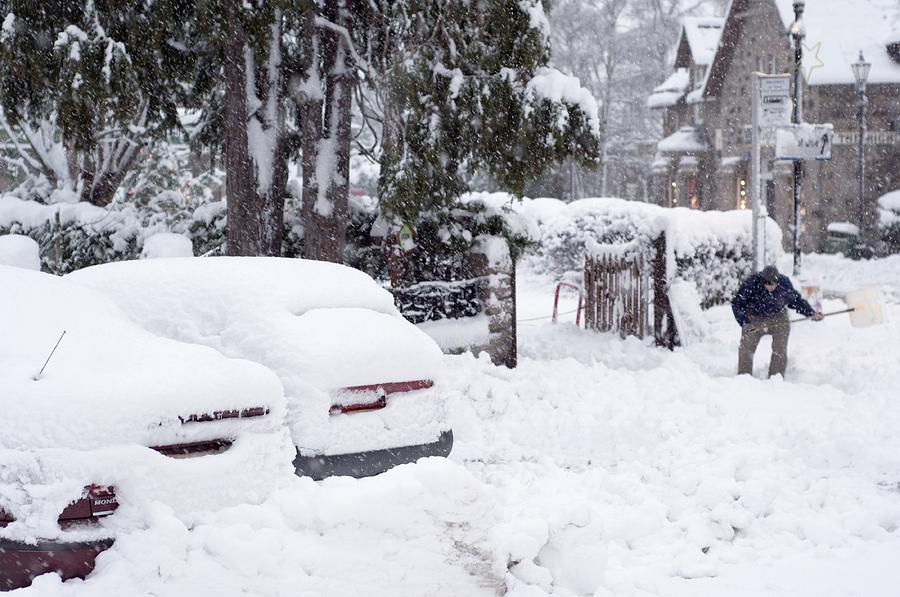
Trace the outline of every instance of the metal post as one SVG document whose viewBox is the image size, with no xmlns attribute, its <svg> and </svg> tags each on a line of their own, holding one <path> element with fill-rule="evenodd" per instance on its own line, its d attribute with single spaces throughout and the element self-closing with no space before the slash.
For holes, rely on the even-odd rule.
<svg viewBox="0 0 900 597">
<path fill-rule="evenodd" d="M 865 242 L 867 235 L 867 218 L 865 202 L 865 193 L 864 189 L 865 181 L 865 160 L 866 114 L 867 99 L 866 95 L 865 84 L 858 85 L 858 124 L 859 128 L 858 151 L 858 218 L 860 234 L 861 236 L 860 241 Z"/>
<path fill-rule="evenodd" d="M 765 267 L 765 244 L 761 233 L 765 228 L 765 220 L 760 227 L 761 199 L 760 133 L 758 120 L 760 93 L 760 74 L 755 72 L 751 74 L 752 82 L 751 162 L 751 193 L 752 225 L 753 259 L 753 272 L 759 272 Z"/>
<path fill-rule="evenodd" d="M 792 122 L 798 124 L 802 122 L 802 43 L 805 33 L 802 19 L 805 3 L 801 0 L 794 0 L 793 5 L 795 17 L 791 30 L 794 46 L 793 96 L 792 97 L 793 109 Z M 801 216 L 800 212 L 802 175 L 802 160 L 794 160 L 793 165 L 793 196 L 794 206 L 793 253 L 793 276 L 799 276 L 801 272 L 801 250 L 800 246 Z"/>
</svg>

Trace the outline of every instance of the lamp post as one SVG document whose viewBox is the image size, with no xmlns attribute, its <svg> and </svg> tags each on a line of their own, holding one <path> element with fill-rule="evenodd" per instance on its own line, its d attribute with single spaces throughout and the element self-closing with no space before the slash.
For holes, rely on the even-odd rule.
<svg viewBox="0 0 900 597">
<path fill-rule="evenodd" d="M 856 84 L 857 98 L 857 112 L 859 133 L 858 142 L 858 185 L 857 208 L 857 217 L 860 231 L 862 236 L 861 241 L 867 237 L 867 219 L 864 198 L 865 165 L 866 109 L 867 103 L 866 86 L 871 64 L 865 61 L 862 51 L 860 50 L 858 61 L 851 65 Z"/>
<path fill-rule="evenodd" d="M 794 56 L 793 87 L 792 103 L 793 107 L 792 123 L 797 124 L 802 123 L 802 43 L 805 36 L 805 27 L 802 21 L 802 17 L 805 7 L 805 0 L 794 0 L 793 5 L 795 19 L 790 28 L 790 34 L 793 40 Z M 800 201 L 802 178 L 802 161 L 796 159 L 793 163 L 793 200 L 794 206 L 793 253 L 793 274 L 798 277 L 801 272 L 800 233 L 801 226 Z"/>
</svg>

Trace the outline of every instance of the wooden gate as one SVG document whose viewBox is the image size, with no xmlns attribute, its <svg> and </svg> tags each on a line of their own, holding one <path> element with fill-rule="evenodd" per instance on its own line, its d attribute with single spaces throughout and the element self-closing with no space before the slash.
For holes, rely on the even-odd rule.
<svg viewBox="0 0 900 597">
<path fill-rule="evenodd" d="M 667 291 L 665 235 L 661 235 L 644 248 L 635 242 L 619 245 L 599 245 L 595 243 L 586 257 L 584 275 L 586 297 L 585 306 L 585 328 L 603 332 L 616 332 L 623 337 L 630 335 L 642 338 L 652 332 L 656 344 L 670 349 L 679 343 Z"/>
<path fill-rule="evenodd" d="M 604 332 L 617 332 L 623 337 L 630 335 L 644 338 L 647 327 L 647 308 L 648 302 L 645 260 L 639 251 L 629 251 L 627 246 L 601 245 L 594 247 L 593 254 L 586 258 L 585 273 L 586 304 L 585 323 L 586 328 Z"/>
</svg>

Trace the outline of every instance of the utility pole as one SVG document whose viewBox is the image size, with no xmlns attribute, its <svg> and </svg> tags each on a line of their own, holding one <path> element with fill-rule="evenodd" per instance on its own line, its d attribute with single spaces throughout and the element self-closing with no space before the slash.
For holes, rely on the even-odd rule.
<svg viewBox="0 0 900 597">
<path fill-rule="evenodd" d="M 866 61 L 860 49 L 859 60 L 851 65 L 857 87 L 858 127 L 858 180 L 857 215 L 861 240 L 865 244 L 868 239 L 868 221 L 865 200 L 865 148 L 866 126 L 866 107 L 868 102 L 866 92 L 866 84 L 871 65 Z"/>
<path fill-rule="evenodd" d="M 802 43 L 805 36 L 805 27 L 802 21 L 805 4 L 804 0 L 794 0 L 793 7 L 795 18 L 790 30 L 794 48 L 794 56 L 793 89 L 792 102 L 793 106 L 792 123 L 797 124 L 802 123 Z M 801 215 L 800 211 L 802 176 L 802 160 L 794 160 L 793 165 L 793 205 L 794 209 L 793 248 L 793 273 L 795 277 L 801 275 L 801 252 L 800 245 Z"/>
</svg>

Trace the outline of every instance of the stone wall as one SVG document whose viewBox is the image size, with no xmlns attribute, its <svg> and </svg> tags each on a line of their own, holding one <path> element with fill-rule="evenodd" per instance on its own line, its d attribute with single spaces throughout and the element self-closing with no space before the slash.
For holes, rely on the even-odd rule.
<svg viewBox="0 0 900 597">
<path fill-rule="evenodd" d="M 481 236 L 476 239 L 476 244 L 468 259 L 472 272 L 483 281 L 479 286 L 479 299 L 489 320 L 490 339 L 486 345 L 471 348 L 473 353 L 487 352 L 494 364 L 514 368 L 517 364 L 517 345 L 515 283 L 515 266 L 510 254 L 507 242 L 503 237 Z"/>
</svg>

